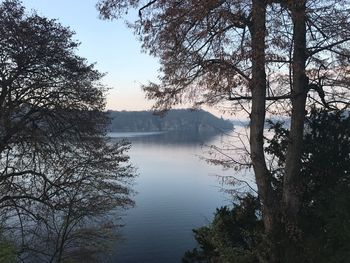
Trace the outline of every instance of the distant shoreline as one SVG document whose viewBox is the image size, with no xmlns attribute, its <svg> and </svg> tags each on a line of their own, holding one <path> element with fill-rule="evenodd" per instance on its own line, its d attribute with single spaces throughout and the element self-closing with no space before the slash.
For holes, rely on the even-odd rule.
<svg viewBox="0 0 350 263">
<path fill-rule="evenodd" d="M 109 127 L 109 132 L 158 132 L 177 131 L 203 133 L 211 132 L 212 133 L 220 133 L 232 130 L 234 126 L 231 121 L 219 118 L 212 114 L 203 110 L 177 109 L 168 111 L 164 116 L 155 115 L 152 111 L 107 111 L 111 119 L 111 123 Z"/>
<path fill-rule="evenodd" d="M 108 132 L 107 135 L 108 138 L 130 138 L 137 137 L 150 136 L 159 135 L 167 132 L 168 131 L 164 131 L 158 132 L 160 131 L 156 131 L 154 132 Z"/>
</svg>

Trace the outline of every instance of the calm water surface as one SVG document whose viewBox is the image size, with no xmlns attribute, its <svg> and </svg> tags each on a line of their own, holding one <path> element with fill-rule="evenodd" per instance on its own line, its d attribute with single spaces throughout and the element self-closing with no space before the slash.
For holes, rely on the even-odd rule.
<svg viewBox="0 0 350 263">
<path fill-rule="evenodd" d="M 199 138 L 198 135 L 159 133 L 146 133 L 140 134 L 114 133 L 110 136 L 119 139 L 126 136 L 132 143 L 130 154 L 132 163 L 138 168 L 138 176 L 134 189 L 138 192 L 135 197 L 136 207 L 128 210 L 121 220 L 125 225 L 121 230 L 123 241 L 116 244 L 113 252 L 107 262 L 146 262 L 155 263 L 180 262 L 185 251 L 194 248 L 196 244 L 192 234 L 192 229 L 205 225 L 210 221 L 216 208 L 225 205 L 230 205 L 229 196 L 220 191 L 220 182 L 215 175 L 229 175 L 231 171 L 223 171 L 218 167 L 212 167 L 198 157 L 203 154 L 202 143 L 210 144 L 222 140 L 220 136 L 213 137 L 209 135 Z"/>
</svg>

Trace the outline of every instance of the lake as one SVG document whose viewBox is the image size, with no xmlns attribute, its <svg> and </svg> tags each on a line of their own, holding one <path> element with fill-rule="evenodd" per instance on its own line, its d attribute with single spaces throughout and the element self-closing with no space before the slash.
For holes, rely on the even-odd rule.
<svg viewBox="0 0 350 263">
<path fill-rule="evenodd" d="M 231 204 L 230 196 L 221 191 L 221 182 L 215 175 L 232 175 L 232 171 L 222 169 L 208 164 L 199 157 L 204 154 L 202 143 L 209 144 L 217 143 L 223 140 L 223 136 L 213 136 L 209 135 L 199 136 L 195 134 L 161 133 L 110 133 L 116 140 L 126 136 L 132 143 L 132 148 L 130 152 L 131 161 L 138 169 L 138 175 L 134 188 L 137 192 L 135 198 L 136 206 L 126 212 L 121 221 L 125 226 L 121 228 L 122 240 L 117 243 L 107 262 L 148 262 L 152 263 L 165 262 L 180 262 L 186 250 L 193 249 L 196 245 L 191 229 L 208 224 L 212 218 L 216 208 L 222 206 Z"/>
</svg>

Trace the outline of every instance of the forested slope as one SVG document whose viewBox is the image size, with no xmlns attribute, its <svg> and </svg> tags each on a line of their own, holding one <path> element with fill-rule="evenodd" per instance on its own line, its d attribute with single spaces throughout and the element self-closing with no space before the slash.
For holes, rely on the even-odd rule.
<svg viewBox="0 0 350 263">
<path fill-rule="evenodd" d="M 233 129 L 233 125 L 230 121 L 219 118 L 208 112 L 201 110 L 178 109 L 176 110 L 171 110 L 163 116 L 154 115 L 152 111 L 108 111 L 111 118 L 110 130 L 118 132 L 140 132 L 163 131 L 179 131 L 202 132 L 213 132 Z"/>
</svg>

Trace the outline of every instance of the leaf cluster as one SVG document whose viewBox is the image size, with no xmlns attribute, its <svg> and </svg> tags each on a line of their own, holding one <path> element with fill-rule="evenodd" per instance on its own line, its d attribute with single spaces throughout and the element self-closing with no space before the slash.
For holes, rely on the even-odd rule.
<svg viewBox="0 0 350 263">
<path fill-rule="evenodd" d="M 210 225 L 193 230 L 195 237 L 201 248 L 186 252 L 182 262 L 235 262 L 239 263 L 248 262 L 258 262 L 256 248 L 261 241 L 261 234 L 263 227 L 261 219 L 259 215 L 259 202 L 255 196 L 247 195 L 238 202 L 233 209 L 226 207 L 222 207 L 216 210 L 214 218 Z"/>
</svg>

